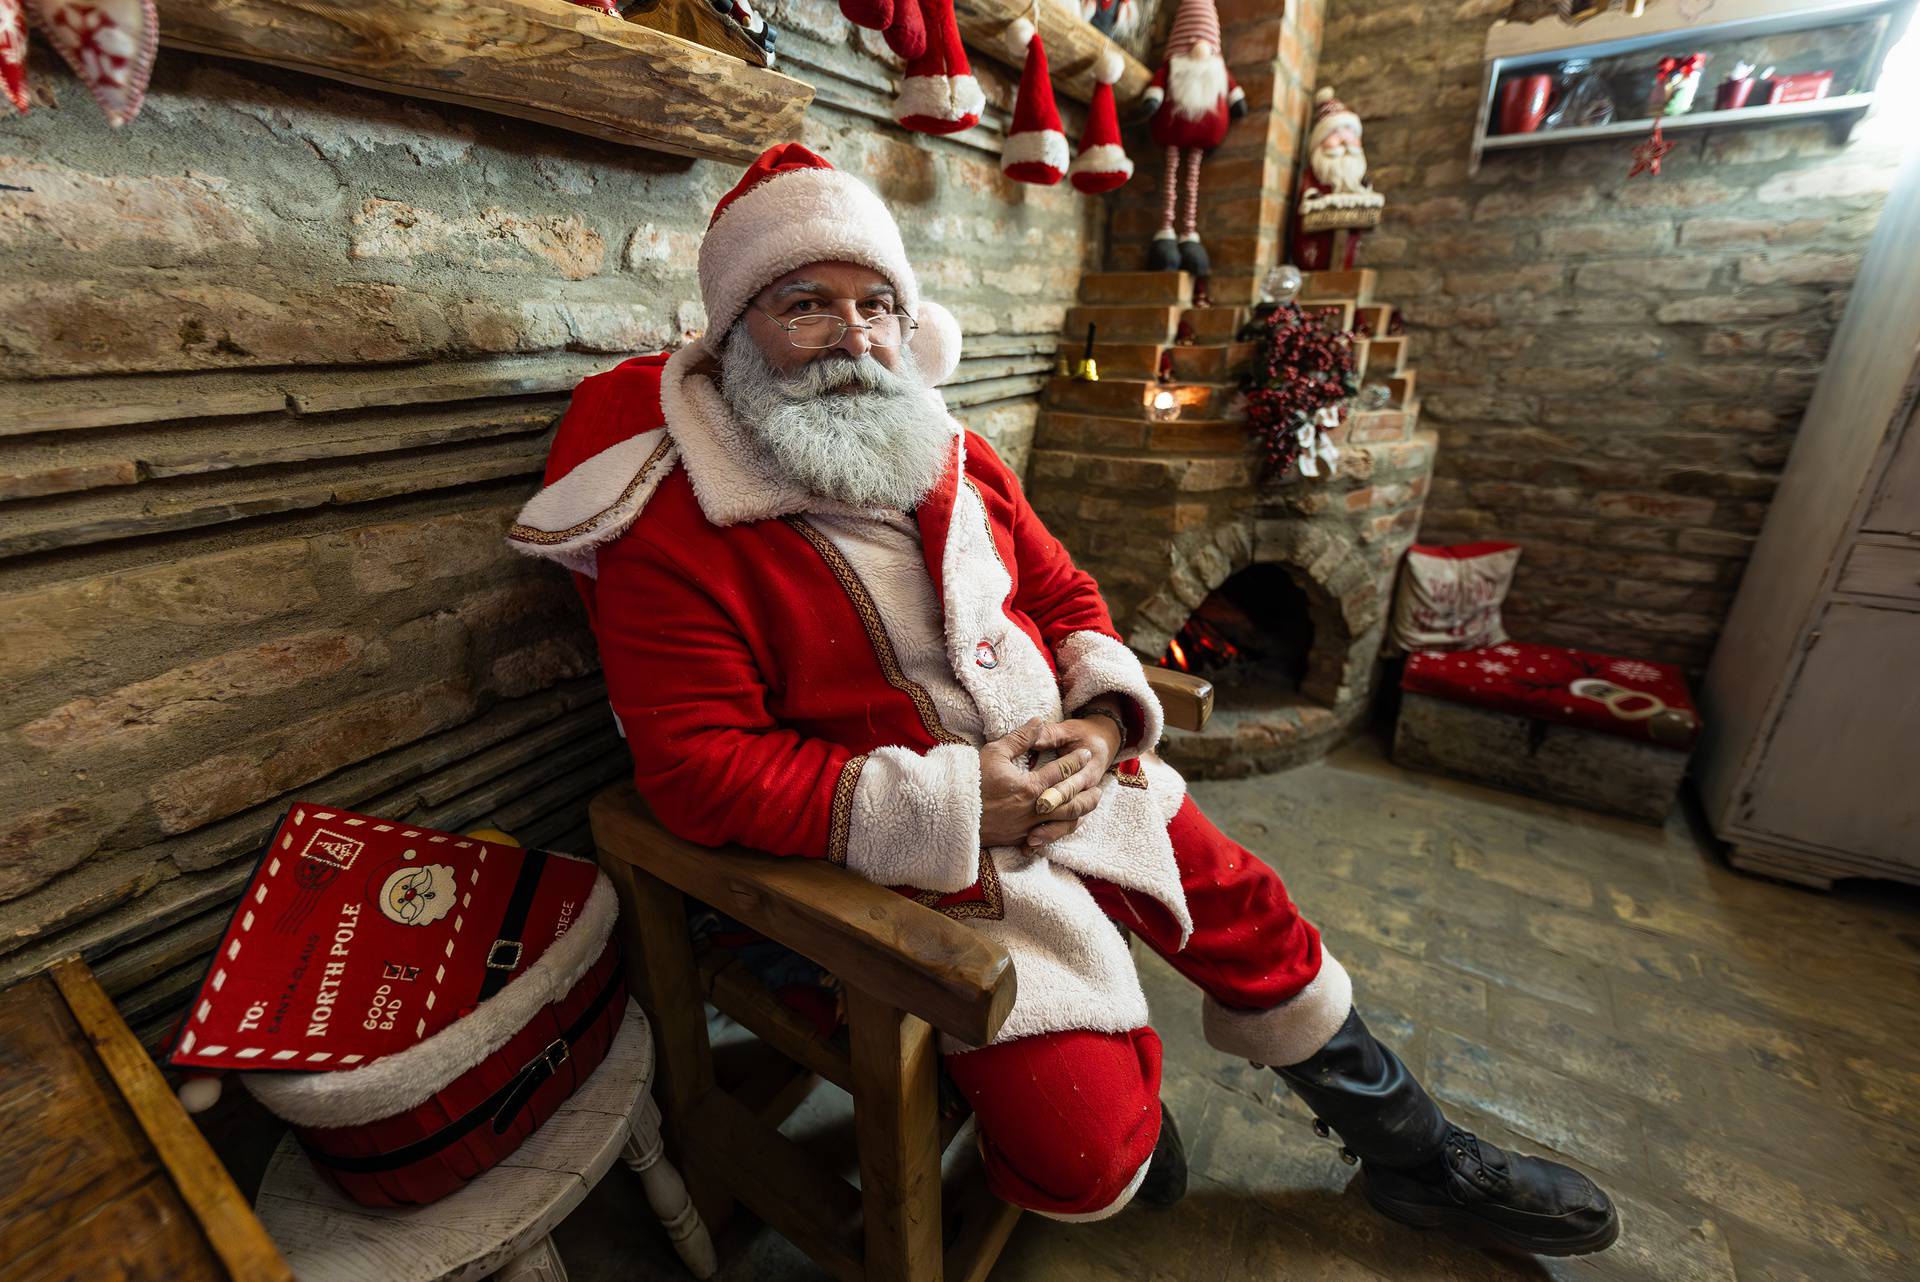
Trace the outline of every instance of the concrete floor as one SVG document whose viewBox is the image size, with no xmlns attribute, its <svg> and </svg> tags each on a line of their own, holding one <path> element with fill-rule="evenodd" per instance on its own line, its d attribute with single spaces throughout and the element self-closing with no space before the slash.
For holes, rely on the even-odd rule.
<svg viewBox="0 0 1920 1282">
<path fill-rule="evenodd" d="M 1570 1160 L 1604 1183 L 1623 1209 L 1623 1237 L 1609 1252 L 1580 1261 L 1541 1261 L 1495 1254 L 1388 1223 L 1368 1210 L 1345 1167 L 1272 1075 L 1216 1054 L 1201 1041 L 1196 993 L 1158 959 L 1137 949 L 1166 1055 L 1164 1095 L 1186 1135 L 1195 1179 L 1187 1201 L 1165 1213 L 1136 1207 L 1100 1224 L 1069 1226 L 1026 1215 L 993 1275 L 995 1282 L 1375 1282 L 1379 1279 L 1607 1278 L 1668 1282 L 1914 1279 L 1920 1267 L 1920 896 L 1875 885 L 1824 895 L 1733 874 L 1679 815 L 1660 831 L 1395 768 L 1368 742 L 1280 776 L 1196 784 L 1194 795 L 1221 827 L 1273 863 L 1354 976 L 1359 1007 L 1458 1119 L 1498 1142 Z M 629 1173 L 617 1168 L 558 1235 L 574 1282 L 683 1278 Z M 742 1215 L 721 1239 L 724 1280 L 771 1282 L 822 1277 L 784 1241 Z M 791 1124 L 845 1150 L 850 1110 L 837 1090 L 823 1086 Z"/>
</svg>

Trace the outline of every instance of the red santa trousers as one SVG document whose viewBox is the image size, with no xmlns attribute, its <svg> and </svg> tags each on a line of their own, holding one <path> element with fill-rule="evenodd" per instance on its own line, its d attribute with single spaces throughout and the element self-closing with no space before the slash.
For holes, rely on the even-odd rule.
<svg viewBox="0 0 1920 1282">
<path fill-rule="evenodd" d="M 1025 1037 L 944 1058 L 947 1071 L 973 1107 L 990 1187 L 1002 1199 L 1058 1219 L 1096 1219 L 1122 1208 L 1139 1185 L 1158 1137 L 1161 1043 L 1150 1027 L 1119 1033 L 1071 1030 Z M 1217 1003 L 1241 1012 L 1268 1012 L 1304 992 L 1321 974 L 1323 955 L 1318 931 L 1299 914 L 1275 870 L 1217 829 L 1188 796 L 1168 828 L 1194 928 L 1184 949 L 1178 951 L 1179 927 L 1158 903 L 1100 880 L 1087 883 L 1102 911 L 1138 936 Z M 1308 1045 L 1286 1063 L 1305 1058 L 1319 1046 Z"/>
</svg>

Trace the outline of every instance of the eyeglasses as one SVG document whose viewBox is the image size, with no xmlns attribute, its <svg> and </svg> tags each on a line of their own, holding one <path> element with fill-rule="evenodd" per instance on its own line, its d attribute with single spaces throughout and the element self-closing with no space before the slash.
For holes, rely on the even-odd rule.
<svg viewBox="0 0 1920 1282">
<path fill-rule="evenodd" d="M 903 312 L 888 312 L 873 316 L 867 324 L 851 324 L 838 316 L 826 313 L 810 313 L 791 320 L 784 320 L 760 308 L 765 315 L 786 331 L 793 347 L 810 350 L 828 349 L 841 342 L 849 330 L 863 331 L 872 347 L 893 348 L 905 342 L 918 327 L 917 321 Z"/>
</svg>

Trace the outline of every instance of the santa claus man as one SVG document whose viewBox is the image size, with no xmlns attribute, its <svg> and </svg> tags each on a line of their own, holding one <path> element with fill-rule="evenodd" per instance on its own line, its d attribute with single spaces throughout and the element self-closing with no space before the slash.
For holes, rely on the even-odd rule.
<svg viewBox="0 0 1920 1282">
<path fill-rule="evenodd" d="M 710 332 L 674 355 L 637 358 L 581 384 L 554 440 L 546 484 L 511 530 L 514 545 L 575 570 L 602 653 L 609 696 L 633 752 L 636 786 L 662 824 L 691 840 L 832 861 L 966 923 L 1004 946 L 1018 971 L 1018 1000 L 990 1045 L 941 1044 L 948 1072 L 971 1103 L 992 1188 L 1017 1205 L 1066 1220 L 1110 1216 L 1134 1198 L 1170 1202 L 1186 1184 L 1177 1133 L 1158 1101 L 1162 1052 L 1118 922 L 1202 990 L 1207 1040 L 1221 1052 L 1272 1066 L 1362 1161 L 1373 1205 L 1408 1224 L 1471 1228 L 1532 1251 L 1574 1253 L 1604 1248 L 1618 1232 L 1613 1206 L 1591 1182 L 1564 1166 L 1506 1153 L 1454 1126 L 1352 1007 L 1350 980 L 1267 865 L 1214 828 L 1154 750 L 1163 716 L 1137 659 L 1119 639 L 1095 585 L 1044 527 L 991 447 L 951 419 L 936 388 L 958 363 L 958 327 L 920 292 L 891 214 L 866 186 L 793 143 L 766 152 L 717 208 L 698 261 Z"/>
<path fill-rule="evenodd" d="M 1182 0 L 1168 37 L 1168 55 L 1150 82 L 1142 102 L 1152 113 L 1150 136 L 1167 150 L 1163 179 L 1163 218 L 1148 252 L 1151 270 L 1184 270 L 1202 278 L 1210 274 L 1210 263 L 1196 229 L 1200 168 L 1205 154 L 1222 144 L 1232 120 L 1243 118 L 1247 111 L 1244 92 L 1228 71 L 1222 52 L 1219 22 L 1214 0 Z M 1177 242 L 1175 227 L 1176 211 L 1182 216 Z M 1185 164 L 1184 188 L 1181 181 L 1183 159 Z"/>
</svg>

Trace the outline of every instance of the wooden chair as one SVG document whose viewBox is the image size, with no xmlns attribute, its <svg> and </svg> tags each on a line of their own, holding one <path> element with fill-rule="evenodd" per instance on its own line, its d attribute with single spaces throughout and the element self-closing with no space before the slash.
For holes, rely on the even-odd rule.
<svg viewBox="0 0 1920 1282">
<path fill-rule="evenodd" d="M 995 1262 L 1020 1212 L 989 1194 L 976 1162 L 948 1198 L 942 1186 L 941 1155 L 966 1118 L 941 1118 L 937 1086 L 938 1032 L 983 1045 L 998 1031 L 1014 1003 L 1016 975 L 1004 950 L 958 922 L 825 861 L 774 858 L 739 848 L 708 849 L 675 837 L 657 823 L 629 784 L 599 793 L 590 809 L 599 859 L 620 893 L 630 987 L 654 1026 L 659 1056 L 656 1091 L 670 1143 L 703 1217 L 716 1230 L 738 1200 L 843 1282 L 979 1282 Z M 723 949 L 695 952 L 686 920 L 687 895 L 717 909 L 838 976 L 846 993 L 847 1027 L 830 1039 L 780 1002 Z M 861 1188 L 857 1189 L 776 1128 L 822 1077 L 853 1095 Z M 704 1008 L 710 1002 L 781 1054 L 791 1070 L 729 1086 L 718 1082 Z M 1183 673 L 1148 669 L 1171 725 L 1198 730 L 1212 709 L 1211 684 Z"/>
</svg>

